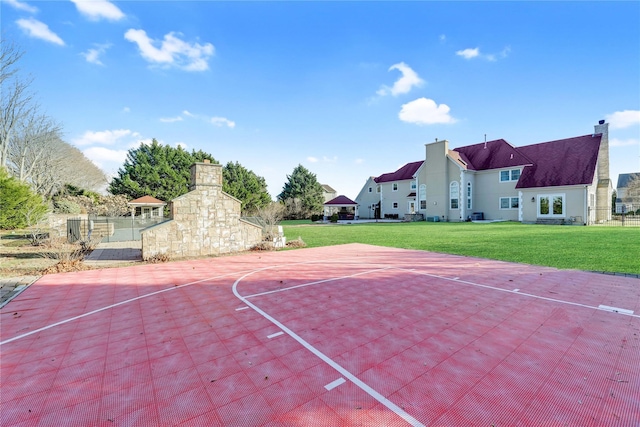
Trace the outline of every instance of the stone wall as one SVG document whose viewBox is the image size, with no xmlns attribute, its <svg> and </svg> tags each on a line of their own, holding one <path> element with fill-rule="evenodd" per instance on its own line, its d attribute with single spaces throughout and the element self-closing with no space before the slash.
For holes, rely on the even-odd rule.
<svg viewBox="0 0 640 427">
<path fill-rule="evenodd" d="M 165 254 L 173 258 L 201 256 L 213 256 L 247 250 L 262 240 L 262 228 L 241 219 L 241 202 L 222 191 L 222 166 L 208 163 L 197 163 L 191 166 L 191 181 L 190 192 L 173 200 L 170 205 L 170 220 L 141 231 L 142 243 L 142 255 L 145 260 L 157 255 Z"/>
</svg>

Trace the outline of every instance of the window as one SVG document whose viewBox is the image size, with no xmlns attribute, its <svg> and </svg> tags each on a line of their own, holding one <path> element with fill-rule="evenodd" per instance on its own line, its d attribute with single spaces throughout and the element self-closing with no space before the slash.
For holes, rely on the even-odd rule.
<svg viewBox="0 0 640 427">
<path fill-rule="evenodd" d="M 381 192 L 381 187 L 378 185 L 376 189 L 376 192 L 379 193 Z"/>
<path fill-rule="evenodd" d="M 426 200 L 421 200 L 420 203 L 420 209 L 422 210 L 426 210 Z"/>
<path fill-rule="evenodd" d="M 458 182 L 454 181 L 450 183 L 450 208 L 453 209 L 458 209 L 459 207 L 458 202 L 459 204 L 459 186 Z"/>
<path fill-rule="evenodd" d="M 500 171 L 500 182 L 509 182 L 518 181 L 521 172 L 520 169 L 514 169 L 510 170 L 506 170 Z"/>
<path fill-rule="evenodd" d="M 398 209 L 398 202 L 393 202 L 393 203 L 392 205 L 393 209 Z"/>
<path fill-rule="evenodd" d="M 416 181 L 412 181 L 411 184 L 411 190 L 414 190 L 415 191 L 417 187 Z"/>
<path fill-rule="evenodd" d="M 559 194 L 555 195 L 538 195 L 538 216 L 565 216 L 565 194 Z"/>
<path fill-rule="evenodd" d="M 467 184 L 467 203 L 466 208 L 469 210 L 473 209 L 472 208 L 472 187 L 470 182 L 468 183 Z"/>
<path fill-rule="evenodd" d="M 372 187 L 369 187 L 368 190 L 369 193 L 372 193 Z"/>
<path fill-rule="evenodd" d="M 398 191 L 398 185 L 397 183 L 393 183 L 392 186 L 392 191 Z"/>
<path fill-rule="evenodd" d="M 517 197 L 501 197 L 500 200 L 500 209 L 518 209 L 519 207 L 519 198 Z"/>
</svg>

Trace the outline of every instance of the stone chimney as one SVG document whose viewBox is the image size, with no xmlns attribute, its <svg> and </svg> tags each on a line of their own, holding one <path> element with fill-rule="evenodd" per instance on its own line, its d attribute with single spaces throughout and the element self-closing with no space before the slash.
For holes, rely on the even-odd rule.
<svg viewBox="0 0 640 427">
<path fill-rule="evenodd" d="M 198 189 L 205 189 L 213 187 L 222 187 L 222 166 L 218 164 L 211 164 L 209 160 L 205 159 L 203 163 L 195 163 L 190 167 L 191 179 L 191 183 L 188 190 L 192 191 Z"/>
<path fill-rule="evenodd" d="M 611 200 L 612 192 L 612 184 L 610 179 L 609 160 L 609 147 L 608 130 L 609 124 L 604 120 L 600 120 L 598 124 L 594 126 L 594 135 L 602 134 L 598 156 L 597 175 L 598 180 L 596 194 L 596 221 L 605 221 L 611 219 L 611 212 L 612 204 Z"/>
</svg>

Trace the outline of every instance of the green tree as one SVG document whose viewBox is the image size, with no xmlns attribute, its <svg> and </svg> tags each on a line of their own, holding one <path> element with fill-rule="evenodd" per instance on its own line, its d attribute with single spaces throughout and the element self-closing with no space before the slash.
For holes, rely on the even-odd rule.
<svg viewBox="0 0 640 427">
<path fill-rule="evenodd" d="M 279 200 L 290 206 L 296 206 L 295 210 L 287 214 L 290 219 L 304 219 L 308 218 L 313 214 L 322 212 L 324 200 L 322 187 L 318 181 L 316 176 L 300 164 L 293 171 L 291 175 L 287 175 L 287 181 L 284 186 L 282 192 L 277 196 Z"/>
<path fill-rule="evenodd" d="M 16 229 L 23 228 L 37 224 L 44 216 L 47 212 L 48 208 L 41 196 L 32 191 L 30 187 L 26 184 L 9 175 L 8 171 L 4 167 L 0 167 L 0 229 Z"/>
<path fill-rule="evenodd" d="M 153 139 L 151 144 L 142 144 L 137 148 L 129 150 L 124 166 L 118 170 L 118 174 L 111 182 L 108 189 L 110 193 L 116 195 L 123 194 L 133 199 L 148 195 L 164 201 L 169 201 L 183 194 L 187 193 L 190 182 L 190 166 L 194 163 L 207 159 L 214 163 L 218 163 L 211 155 L 200 150 L 189 153 L 180 147 L 175 148 L 168 145 L 163 145 Z"/>
<path fill-rule="evenodd" d="M 252 171 L 245 168 L 237 162 L 228 162 L 223 168 L 223 191 L 233 196 L 242 201 L 242 210 L 243 214 L 255 214 L 259 209 L 264 207 L 272 202 L 271 197 L 268 192 L 266 182 L 263 177 L 258 176 Z"/>
</svg>

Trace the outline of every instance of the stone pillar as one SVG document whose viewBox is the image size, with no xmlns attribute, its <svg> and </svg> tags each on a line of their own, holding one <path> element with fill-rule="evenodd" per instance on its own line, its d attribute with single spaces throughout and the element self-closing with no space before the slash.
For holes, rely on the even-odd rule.
<svg viewBox="0 0 640 427">
<path fill-rule="evenodd" d="M 222 166 L 218 164 L 211 164 L 209 160 L 205 158 L 205 161 L 201 163 L 196 163 L 192 165 L 190 170 L 191 176 L 191 183 L 189 189 L 191 191 L 198 189 L 202 189 L 214 187 L 222 187 L 223 178 L 222 175 Z"/>
<path fill-rule="evenodd" d="M 601 134 L 601 141 L 598 156 L 597 173 L 596 206 L 596 222 L 611 220 L 611 207 L 612 185 L 609 173 L 609 149 L 608 130 L 609 124 L 602 120 L 600 120 L 598 125 L 594 125 L 594 135 Z"/>
</svg>

